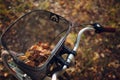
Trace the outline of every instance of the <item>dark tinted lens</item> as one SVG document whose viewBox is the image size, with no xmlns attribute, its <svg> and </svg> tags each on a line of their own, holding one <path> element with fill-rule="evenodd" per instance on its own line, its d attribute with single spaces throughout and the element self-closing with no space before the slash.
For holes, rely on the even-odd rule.
<svg viewBox="0 0 120 80">
<path fill-rule="evenodd" d="M 27 14 L 19 19 L 14 23 L 10 26 L 10 27 L 2 37 L 2 42 L 4 46 L 5 47 L 10 50 L 17 52 L 20 52 L 25 53 L 27 49 L 28 49 L 33 45 L 36 43 L 41 42 L 46 43 L 46 42 L 51 46 L 55 46 L 60 39 L 67 31 L 69 27 L 69 22 L 67 21 L 63 18 L 59 16 L 52 13 L 45 11 L 41 11 L 38 10 L 31 12 Z"/>
</svg>

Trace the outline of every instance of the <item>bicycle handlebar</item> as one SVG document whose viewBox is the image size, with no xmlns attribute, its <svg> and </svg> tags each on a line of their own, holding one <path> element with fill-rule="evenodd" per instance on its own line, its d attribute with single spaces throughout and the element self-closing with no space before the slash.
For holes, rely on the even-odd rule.
<svg viewBox="0 0 120 80">
<path fill-rule="evenodd" d="M 89 26 L 84 28 L 79 31 L 78 35 L 75 46 L 74 45 L 73 51 L 77 51 L 81 38 L 82 34 L 86 31 L 93 30 L 97 33 L 108 32 L 115 32 L 116 31 L 115 28 L 106 27 L 106 28 L 97 23 L 91 24 L 92 26 L 93 27 Z M 62 69 L 62 70 L 57 72 L 52 75 L 52 80 L 57 80 L 57 77 L 60 72 L 61 74 L 63 70 L 64 71 L 67 67 L 67 65 L 64 65 Z M 69 61 L 69 63 L 73 60 L 74 56 L 73 54 L 69 54 L 67 61 L 68 63 Z"/>
</svg>

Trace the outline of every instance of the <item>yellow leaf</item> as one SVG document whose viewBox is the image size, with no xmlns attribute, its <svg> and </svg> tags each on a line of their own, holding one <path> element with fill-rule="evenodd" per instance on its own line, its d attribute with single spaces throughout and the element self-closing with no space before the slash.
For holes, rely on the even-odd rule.
<svg viewBox="0 0 120 80">
<path fill-rule="evenodd" d="M 94 54 L 93 61 L 97 60 L 100 56 L 99 55 L 96 51 Z"/>
</svg>

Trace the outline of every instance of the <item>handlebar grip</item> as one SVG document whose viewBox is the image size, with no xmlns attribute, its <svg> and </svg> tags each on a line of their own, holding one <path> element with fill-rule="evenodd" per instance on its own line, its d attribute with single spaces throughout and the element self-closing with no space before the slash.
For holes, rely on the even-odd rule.
<svg viewBox="0 0 120 80">
<path fill-rule="evenodd" d="M 115 32 L 117 30 L 115 28 L 105 27 L 107 28 L 103 28 L 103 32 Z"/>
<path fill-rule="evenodd" d="M 109 32 L 115 32 L 117 30 L 115 28 L 105 27 L 104 27 L 98 23 L 94 23 L 93 25 L 92 23 L 93 28 L 94 28 L 96 33 Z"/>
</svg>

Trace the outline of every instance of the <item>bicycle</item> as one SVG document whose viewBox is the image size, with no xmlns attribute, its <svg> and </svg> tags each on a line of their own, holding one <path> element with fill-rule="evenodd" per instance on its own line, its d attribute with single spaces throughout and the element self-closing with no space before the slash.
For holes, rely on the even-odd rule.
<svg viewBox="0 0 120 80">
<path fill-rule="evenodd" d="M 29 12 L 19 18 L 10 25 L 2 35 L 1 38 L 1 42 L 3 46 L 3 47 L 7 50 L 2 53 L 2 57 L 5 67 L 19 80 L 57 80 L 57 76 L 61 76 L 70 65 L 72 61 L 77 54 L 77 49 L 78 49 L 81 38 L 81 35 L 86 31 L 94 31 L 95 33 L 110 32 L 115 32 L 115 29 L 113 28 L 105 28 L 101 25 L 98 23 L 89 24 L 85 24 L 86 26 L 86 27 L 80 30 L 77 37 L 76 42 L 73 48 L 74 49 L 71 49 L 65 45 L 65 43 L 66 39 L 70 32 L 72 28 L 74 28 L 73 24 L 69 21 L 59 15 L 56 14 L 48 11 L 42 10 L 36 10 Z M 24 56 L 29 47 L 37 43 L 41 44 L 41 42 L 43 43 L 47 43 L 52 47 L 49 52 L 50 53 L 48 57 L 42 65 L 38 66 L 32 66 L 28 65 L 18 57 L 23 56 Z M 64 54 L 68 56 L 67 57 L 63 57 Z"/>
</svg>

